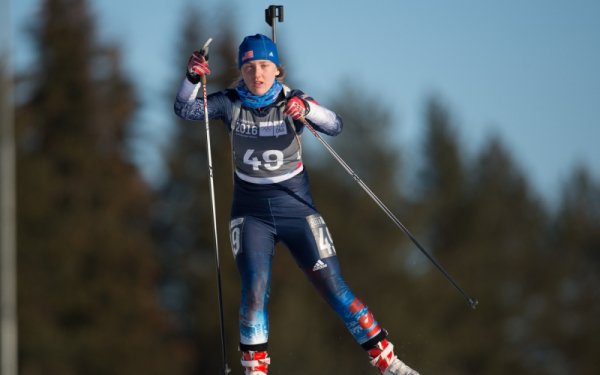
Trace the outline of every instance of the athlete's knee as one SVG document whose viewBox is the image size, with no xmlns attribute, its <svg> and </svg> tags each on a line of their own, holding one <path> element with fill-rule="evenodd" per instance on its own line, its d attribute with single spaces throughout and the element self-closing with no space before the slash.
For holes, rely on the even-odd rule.
<svg viewBox="0 0 600 375">
<path fill-rule="evenodd" d="M 321 263 L 328 266 L 317 270 L 313 269 L 307 271 L 307 272 L 312 283 L 328 302 L 338 309 L 341 306 L 347 305 L 349 302 L 349 297 L 353 294 L 341 274 L 338 267 L 328 265 L 332 264 L 323 259 Z"/>
<path fill-rule="evenodd" d="M 242 303 L 247 309 L 254 311 L 262 310 L 266 309 L 270 293 L 270 288 L 268 280 L 266 278 L 258 277 L 254 277 L 253 279 L 243 283 L 241 291 Z"/>
</svg>

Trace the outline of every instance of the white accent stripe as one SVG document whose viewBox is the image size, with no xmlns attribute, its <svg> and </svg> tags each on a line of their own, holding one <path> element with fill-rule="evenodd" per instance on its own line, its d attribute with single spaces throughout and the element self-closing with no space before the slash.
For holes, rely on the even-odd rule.
<svg viewBox="0 0 600 375">
<path fill-rule="evenodd" d="M 201 83 L 195 84 L 191 83 L 187 78 L 184 78 L 177 95 L 179 99 L 188 102 L 193 102 L 196 98 L 201 87 Z"/>
<path fill-rule="evenodd" d="M 306 119 L 310 120 L 315 124 L 321 127 L 330 131 L 337 131 L 336 114 L 332 111 L 328 109 L 313 102 L 309 102 L 310 112 L 306 115 Z"/>
<path fill-rule="evenodd" d="M 260 365 L 261 363 L 257 360 L 251 360 L 247 361 L 243 360 L 241 362 L 242 366 L 247 367 L 256 367 Z"/>
<path fill-rule="evenodd" d="M 388 358 L 388 354 L 392 353 L 394 346 L 390 343 L 388 343 L 388 345 L 380 354 L 380 355 L 370 361 L 373 366 L 377 366 L 378 361 L 381 359 L 385 360 L 388 365 L 393 361 L 396 356 L 392 354 L 392 358 Z"/>
<path fill-rule="evenodd" d="M 241 179 L 247 182 L 258 184 L 265 184 L 276 183 L 284 181 L 290 179 L 298 174 L 303 171 L 303 163 L 298 168 L 286 174 L 272 177 L 253 177 L 246 175 L 242 173 L 236 169 L 235 174 Z"/>
</svg>

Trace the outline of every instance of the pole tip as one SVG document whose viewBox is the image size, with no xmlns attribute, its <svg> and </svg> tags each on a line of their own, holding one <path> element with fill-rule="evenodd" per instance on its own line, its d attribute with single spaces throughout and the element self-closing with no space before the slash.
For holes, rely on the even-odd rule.
<svg viewBox="0 0 600 375">
<path fill-rule="evenodd" d="M 469 301 L 470 307 L 475 310 L 476 309 L 478 304 L 479 304 L 479 301 L 476 299 L 474 299 L 470 298 Z"/>
</svg>

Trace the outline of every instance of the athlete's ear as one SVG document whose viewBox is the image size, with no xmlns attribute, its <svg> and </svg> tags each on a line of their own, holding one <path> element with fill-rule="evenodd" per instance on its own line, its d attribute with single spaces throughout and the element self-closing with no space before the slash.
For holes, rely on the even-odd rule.
<svg viewBox="0 0 600 375">
<path fill-rule="evenodd" d="M 280 79 L 280 80 L 284 79 L 286 72 L 282 65 L 276 65 L 276 77 Z"/>
</svg>

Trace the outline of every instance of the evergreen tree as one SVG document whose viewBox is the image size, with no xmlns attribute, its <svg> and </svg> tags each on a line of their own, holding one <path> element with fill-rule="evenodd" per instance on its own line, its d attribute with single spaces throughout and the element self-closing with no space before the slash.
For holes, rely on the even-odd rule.
<svg viewBox="0 0 600 375">
<path fill-rule="evenodd" d="M 481 304 L 476 311 L 470 312 L 451 288 L 440 288 L 440 276 L 430 273 L 422 296 L 430 301 L 419 315 L 423 325 L 423 332 L 430 341 L 421 354 L 427 359 L 422 370 L 426 372 L 453 374 L 480 374 L 527 373 L 527 368 L 522 359 L 528 339 L 507 327 L 524 322 L 528 312 L 522 308 L 553 279 L 534 261 L 544 253 L 545 210 L 529 189 L 525 176 L 519 169 L 498 137 L 493 137 L 485 144 L 473 164 L 465 163 L 447 110 L 441 106 L 439 101 L 431 101 L 429 105 L 425 147 L 425 168 L 422 174 L 423 192 L 419 206 L 426 211 L 427 244 L 440 262 L 468 292 L 481 299 Z"/>
<path fill-rule="evenodd" d="M 425 209 L 428 224 L 426 229 L 430 235 L 426 238 L 431 242 L 430 247 L 434 250 L 444 250 L 444 256 L 455 248 L 454 242 L 460 240 L 453 238 L 453 234 L 462 235 L 463 231 L 457 230 L 462 222 L 460 218 L 465 200 L 467 182 L 462 149 L 456 128 L 452 121 L 449 111 L 443 104 L 440 98 L 432 97 L 427 101 L 424 150 L 423 150 L 425 161 L 420 176 L 419 184 L 420 188 L 419 195 Z"/>
<path fill-rule="evenodd" d="M 547 344 L 544 348 L 548 358 L 547 368 L 561 369 L 563 373 L 592 374 L 596 369 L 596 350 L 600 329 L 597 316 L 600 306 L 598 295 L 600 284 L 600 258 L 598 250 L 600 246 L 600 185 L 585 167 L 579 166 L 573 172 L 569 180 L 565 183 L 559 208 L 551 233 L 553 245 L 552 259 L 558 279 L 548 302 L 548 310 L 553 312 L 549 318 L 536 322 L 531 334 Z"/>
<path fill-rule="evenodd" d="M 156 298 L 157 266 L 154 247 L 148 234 L 150 226 L 149 213 L 152 196 L 136 169 L 127 159 L 127 132 L 137 105 L 133 87 L 121 72 L 119 51 L 116 47 L 100 45 L 96 39 L 94 22 L 86 0 L 45 0 L 42 5 L 38 24 L 33 33 L 37 53 L 32 78 L 28 83 L 31 93 L 17 110 L 18 146 L 18 204 L 20 364 L 22 374 L 54 373 L 59 374 L 103 374 L 166 373 L 179 371 L 178 351 L 166 338 L 168 327 Z"/>
<path fill-rule="evenodd" d="M 417 218 L 416 230 L 417 236 L 425 248 L 450 274 L 459 284 L 467 289 L 464 274 L 469 256 L 465 254 L 464 243 L 469 234 L 465 219 L 465 209 L 468 199 L 466 178 L 468 174 L 457 130 L 449 111 L 439 97 L 431 97 L 426 101 L 423 149 L 423 165 L 418 174 L 419 178 L 413 204 L 413 213 Z M 420 263 L 423 276 L 418 287 L 417 304 L 414 314 L 417 328 L 409 333 L 414 337 L 422 337 L 421 349 L 417 363 L 421 362 L 423 372 L 443 372 L 449 374 L 470 373 L 457 362 L 458 345 L 453 342 L 468 323 L 468 312 L 463 301 L 453 288 L 427 260 Z"/>
<path fill-rule="evenodd" d="M 474 180 L 470 195 L 471 199 L 465 220 L 468 236 L 464 248 L 471 267 L 464 268 L 464 273 L 469 274 L 477 287 L 476 292 L 482 299 L 481 306 L 473 316 L 472 328 L 485 329 L 487 338 L 473 341 L 475 350 L 469 348 L 473 353 L 466 358 L 476 355 L 479 359 L 475 373 L 529 373 L 522 358 L 532 357 L 525 333 L 520 325 L 532 317 L 528 308 L 552 281 L 552 275 L 547 272 L 547 265 L 540 261 L 548 254 L 544 237 L 547 224 L 547 213 L 539 200 L 532 192 L 525 176 L 513 160 L 499 137 L 492 137 L 482 148 L 474 167 Z"/>
</svg>

